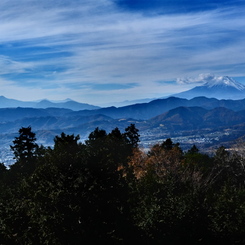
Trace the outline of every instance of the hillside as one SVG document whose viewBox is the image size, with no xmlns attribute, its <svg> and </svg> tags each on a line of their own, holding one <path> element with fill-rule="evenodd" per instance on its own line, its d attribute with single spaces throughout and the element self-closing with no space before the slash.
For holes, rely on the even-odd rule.
<svg viewBox="0 0 245 245">
<path fill-rule="evenodd" d="M 147 120 L 177 107 L 183 106 L 186 107 L 193 107 L 198 106 L 207 109 L 213 109 L 217 107 L 224 107 L 236 111 L 245 109 L 245 99 L 239 100 L 220 100 L 212 98 L 201 97 L 197 97 L 189 100 L 181 98 L 173 97 L 169 97 L 169 98 L 153 100 L 153 101 L 147 103 L 137 104 L 116 108 L 117 107 L 110 107 L 93 110 L 83 110 L 75 112 L 71 112 L 70 115 L 75 115 L 86 116 L 91 115 L 102 114 L 111 117 L 115 119 L 122 118 L 133 118 L 139 120 Z"/>
<path fill-rule="evenodd" d="M 200 107 L 178 107 L 167 112 L 163 114 L 153 118 L 148 121 L 155 127 L 162 125 L 170 130 L 192 130 L 208 128 L 215 129 L 225 126 L 231 126 L 245 122 L 245 110 L 241 111 L 235 112 L 226 108 L 221 107 L 209 110 L 204 109 Z"/>
<path fill-rule="evenodd" d="M 76 112 L 65 109 L 56 109 L 52 108 L 46 109 L 16 108 L 0 109 L 0 133 L 2 136 L 2 145 L 10 144 L 9 140 L 13 138 L 13 134 L 17 133 L 19 128 L 30 126 L 37 134 L 44 144 L 49 144 L 52 142 L 54 135 L 63 132 L 71 134 L 79 134 L 82 138 L 86 138 L 89 133 L 97 127 L 104 129 L 108 131 L 116 127 L 122 130 L 133 122 L 139 130 L 142 137 L 143 144 L 150 139 L 154 140 L 169 137 L 176 137 L 181 135 L 185 137 L 191 135 L 206 135 L 207 132 L 218 132 L 219 138 L 222 136 L 224 130 L 232 129 L 232 133 L 228 136 L 234 139 L 243 135 L 243 131 L 240 126 L 245 123 L 245 110 L 237 111 L 222 107 L 218 107 L 211 109 L 206 109 L 199 106 L 190 107 L 180 106 L 146 120 L 142 120 L 133 118 L 126 118 L 122 115 L 118 114 L 118 118 L 114 118 L 104 114 L 93 114 L 95 112 L 101 112 L 101 110 L 89 111 L 85 111 L 85 114 L 90 112 L 91 114 L 84 115 L 83 111 Z M 239 130 L 234 130 L 234 126 L 239 126 Z M 179 99 L 173 98 L 176 103 Z M 209 138 L 218 138 L 211 135 Z M 204 101 L 209 101 L 205 99 Z"/>
<path fill-rule="evenodd" d="M 84 110 L 74 111 L 70 109 L 58 108 L 49 108 L 45 109 L 39 108 L 0 108 L 0 143 L 2 147 L 0 151 L 0 160 L 4 162 L 7 157 L 11 163 L 9 156 L 9 146 L 20 128 L 31 126 L 33 130 L 37 135 L 39 142 L 45 145 L 52 145 L 54 136 L 63 132 L 70 134 L 79 134 L 83 140 L 97 127 L 109 131 L 116 127 L 123 130 L 132 123 L 140 130 L 141 140 L 141 146 L 148 148 L 156 142 L 171 138 L 176 141 L 181 143 L 183 149 L 188 149 L 193 143 L 204 149 L 210 148 L 220 144 L 230 146 L 237 139 L 245 136 L 245 100 L 220 100 L 212 98 L 198 97 L 189 100 L 175 97 L 155 100 L 148 103 L 137 104 L 118 108 L 114 107 L 103 108 L 91 110 Z"/>
</svg>

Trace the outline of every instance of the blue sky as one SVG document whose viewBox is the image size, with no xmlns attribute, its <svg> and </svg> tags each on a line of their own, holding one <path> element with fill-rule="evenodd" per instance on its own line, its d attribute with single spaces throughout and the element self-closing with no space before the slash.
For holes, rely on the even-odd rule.
<svg viewBox="0 0 245 245">
<path fill-rule="evenodd" d="M 189 89 L 200 84 L 200 77 L 204 83 L 206 78 L 211 74 L 215 76 L 229 76 L 239 82 L 245 83 L 245 6 L 244 1 L 217 1 L 157 0 L 65 0 L 1 0 L 0 5 L 0 95 L 25 101 L 42 99 L 59 100 L 69 98 L 82 102 L 98 105 L 102 105 L 127 100 L 134 100 L 146 98 L 157 98 Z"/>
</svg>

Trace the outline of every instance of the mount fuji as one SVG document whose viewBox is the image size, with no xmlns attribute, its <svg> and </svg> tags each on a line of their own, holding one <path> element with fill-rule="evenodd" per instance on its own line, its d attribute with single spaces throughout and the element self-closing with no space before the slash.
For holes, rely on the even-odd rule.
<svg viewBox="0 0 245 245">
<path fill-rule="evenodd" d="M 197 86 L 187 91 L 182 92 L 177 94 L 174 94 L 173 96 L 182 98 L 191 99 L 195 97 L 205 96 L 205 97 L 209 98 L 226 99 L 230 99 L 234 100 L 239 99 L 244 99 L 245 97 L 245 85 L 242 84 L 227 76 L 222 76 L 220 77 L 215 78 L 217 79 L 212 79 L 209 81 L 200 86 Z"/>
</svg>

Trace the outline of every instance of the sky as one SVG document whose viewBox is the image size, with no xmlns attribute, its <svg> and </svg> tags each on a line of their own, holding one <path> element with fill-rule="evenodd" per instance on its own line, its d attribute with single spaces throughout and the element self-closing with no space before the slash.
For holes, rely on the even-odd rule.
<svg viewBox="0 0 245 245">
<path fill-rule="evenodd" d="M 27 101 L 44 99 L 61 100 L 68 98 L 81 102 L 96 105 L 107 105 L 126 100 L 138 100 L 146 98 L 159 98 L 187 90 L 204 82 L 206 77 L 229 76 L 245 85 L 245 1 L 221 0 L 212 1 L 190 0 L 68 0 L 0 0 L 0 95 L 11 98 Z"/>
</svg>

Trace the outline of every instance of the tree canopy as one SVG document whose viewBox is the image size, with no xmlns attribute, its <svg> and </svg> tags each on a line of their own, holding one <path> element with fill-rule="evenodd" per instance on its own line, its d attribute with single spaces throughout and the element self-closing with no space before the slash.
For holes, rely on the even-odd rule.
<svg viewBox="0 0 245 245">
<path fill-rule="evenodd" d="M 140 137 L 137 128 L 132 124 L 122 132 L 117 127 L 108 133 L 104 130 L 97 128 L 89 134 L 88 139 L 81 143 L 79 135 L 69 135 L 62 133 L 54 138 L 54 146 L 46 148 L 37 144 L 35 135 L 29 127 L 19 129 L 19 136 L 14 139 L 12 148 L 15 162 L 8 170 L 4 164 L 0 164 L 0 244 L 98 244 L 102 243 L 111 244 L 218 244 L 245 244 L 245 175 L 244 166 L 245 160 L 242 155 L 229 152 L 223 147 L 218 148 L 213 157 L 203 154 L 195 145 L 185 153 L 178 143 L 173 143 L 170 138 L 152 146 L 148 153 L 139 148 Z"/>
</svg>

